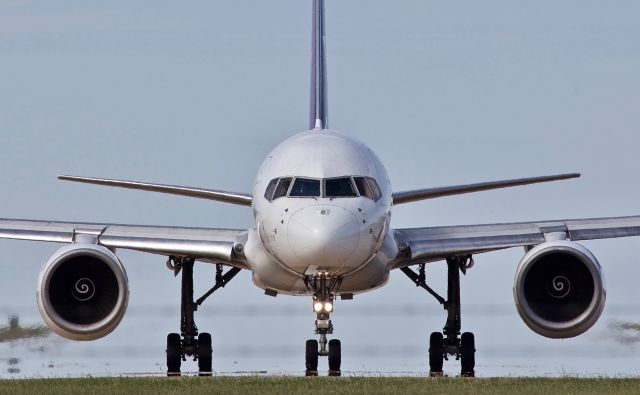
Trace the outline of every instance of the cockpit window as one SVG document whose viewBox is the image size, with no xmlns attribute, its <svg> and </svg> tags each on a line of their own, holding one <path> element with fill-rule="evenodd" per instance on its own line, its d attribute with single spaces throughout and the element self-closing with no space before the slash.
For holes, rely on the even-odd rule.
<svg viewBox="0 0 640 395">
<path fill-rule="evenodd" d="M 274 200 L 281 197 L 286 196 L 292 179 L 290 178 L 281 178 L 279 181 L 274 193 L 273 198 Z"/>
<path fill-rule="evenodd" d="M 356 197 L 358 196 L 355 189 L 350 177 L 345 177 L 341 178 L 334 178 L 325 180 L 325 197 Z"/>
<path fill-rule="evenodd" d="M 271 180 L 266 189 L 264 196 L 266 200 L 271 201 L 272 201 L 274 191 L 279 179 L 275 179 Z"/>
<path fill-rule="evenodd" d="M 359 192 L 360 196 L 367 197 L 375 201 L 373 193 L 370 188 L 365 177 L 354 177 L 354 181 Z"/>
<path fill-rule="evenodd" d="M 362 196 L 377 201 L 381 199 L 381 191 L 375 179 L 369 177 L 356 176 L 352 177 L 343 177 L 324 179 L 325 180 L 299 177 L 290 177 L 276 178 L 270 181 L 266 188 L 264 196 L 266 200 L 270 201 L 283 197 L 318 197 L 323 196 L 327 198 L 348 197 L 355 197 Z M 321 186 L 321 180 L 324 184 L 324 193 L 322 193 Z"/>
<path fill-rule="evenodd" d="M 373 194 L 373 199 L 374 201 L 378 201 L 382 196 L 382 194 L 378 184 L 377 184 L 376 180 L 370 177 L 367 177 L 367 180 Z"/>
<path fill-rule="evenodd" d="M 296 178 L 290 193 L 289 192 L 289 196 L 294 197 L 320 197 L 320 180 L 314 179 Z"/>
</svg>

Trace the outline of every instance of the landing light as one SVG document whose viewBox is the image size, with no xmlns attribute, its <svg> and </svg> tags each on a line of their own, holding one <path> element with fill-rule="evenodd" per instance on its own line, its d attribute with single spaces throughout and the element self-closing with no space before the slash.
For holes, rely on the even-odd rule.
<svg viewBox="0 0 640 395">
<path fill-rule="evenodd" d="M 314 303 L 313 307 L 315 312 L 318 313 L 329 313 L 333 311 L 333 306 L 332 302 L 326 302 L 318 301 Z"/>
</svg>

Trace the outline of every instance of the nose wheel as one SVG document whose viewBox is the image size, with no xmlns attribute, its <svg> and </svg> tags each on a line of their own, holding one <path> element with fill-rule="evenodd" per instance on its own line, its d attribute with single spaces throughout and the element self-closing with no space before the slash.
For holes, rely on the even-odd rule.
<svg viewBox="0 0 640 395">
<path fill-rule="evenodd" d="M 333 325 L 330 319 L 330 314 L 333 310 L 333 302 L 335 298 L 337 290 L 341 282 L 341 278 L 329 278 L 327 273 L 318 273 L 317 275 L 305 277 L 305 286 L 314 293 L 313 302 L 313 309 L 316 314 L 315 329 L 315 334 L 319 334 L 319 340 L 307 340 L 305 346 L 305 376 L 318 376 L 318 365 L 319 357 L 328 357 L 328 364 L 329 370 L 328 375 L 334 377 L 341 376 L 341 341 L 336 339 L 327 340 L 327 335 L 333 334 Z"/>
<path fill-rule="evenodd" d="M 318 376 L 318 368 L 319 356 L 328 356 L 328 365 L 329 369 L 328 376 L 333 377 L 337 377 L 341 376 L 341 342 L 337 339 L 333 339 L 328 342 L 328 350 L 323 351 L 319 349 L 319 341 L 312 339 L 306 341 L 305 350 L 305 364 L 306 368 L 305 373 L 306 376 Z"/>
<path fill-rule="evenodd" d="M 319 361 L 318 341 L 311 339 L 306 341 L 305 350 L 305 364 L 306 368 L 305 373 L 306 376 L 318 376 L 318 359 Z"/>
<path fill-rule="evenodd" d="M 341 344 L 340 340 L 333 339 L 329 341 L 328 363 L 329 367 L 329 376 L 341 376 Z"/>
</svg>

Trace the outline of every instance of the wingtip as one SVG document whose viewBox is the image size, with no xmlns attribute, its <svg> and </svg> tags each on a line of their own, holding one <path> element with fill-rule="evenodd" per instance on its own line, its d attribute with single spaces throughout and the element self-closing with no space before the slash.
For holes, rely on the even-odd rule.
<svg viewBox="0 0 640 395">
<path fill-rule="evenodd" d="M 581 173 L 577 173 L 571 173 L 559 174 L 557 177 L 560 179 L 568 179 L 579 178 L 581 177 Z"/>
</svg>

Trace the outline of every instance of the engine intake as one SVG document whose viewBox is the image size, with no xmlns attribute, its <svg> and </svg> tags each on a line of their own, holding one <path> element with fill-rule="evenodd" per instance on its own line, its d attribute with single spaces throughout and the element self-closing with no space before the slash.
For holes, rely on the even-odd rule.
<svg viewBox="0 0 640 395">
<path fill-rule="evenodd" d="M 40 313 L 49 327 L 61 336 L 75 340 L 93 340 L 101 338 L 112 332 L 122 320 L 128 303 L 128 281 L 124 267 L 114 253 L 102 246 L 91 244 L 71 244 L 60 249 L 45 263 L 40 275 L 37 296 Z"/>
<path fill-rule="evenodd" d="M 592 327 L 599 318 L 603 310 L 606 297 L 603 274 L 597 260 L 590 251 L 581 245 L 570 241 L 560 240 L 546 242 L 535 247 L 525 254 L 517 269 L 514 290 L 514 298 L 518 312 L 525 323 L 535 332 L 548 338 L 568 338 L 578 336 Z"/>
</svg>

